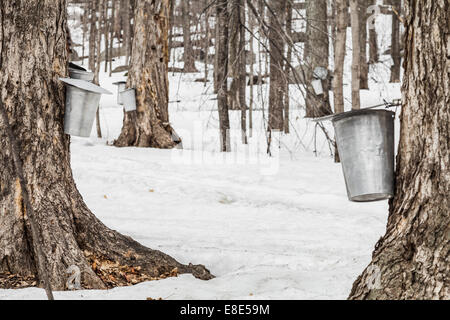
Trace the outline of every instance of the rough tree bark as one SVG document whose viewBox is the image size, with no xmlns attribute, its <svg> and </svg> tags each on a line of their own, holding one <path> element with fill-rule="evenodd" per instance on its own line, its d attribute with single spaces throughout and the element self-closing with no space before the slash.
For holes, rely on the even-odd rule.
<svg viewBox="0 0 450 320">
<path fill-rule="evenodd" d="M 239 0 L 240 4 L 239 9 L 239 49 L 238 53 L 239 55 L 238 62 L 239 60 L 239 74 L 238 99 L 239 105 L 241 112 L 241 135 L 243 144 L 247 144 L 247 134 L 246 125 L 247 119 L 246 88 L 246 63 L 245 40 L 245 0 Z"/>
<path fill-rule="evenodd" d="M 31 0 L 25 1 L 3 0 L 0 6 L 0 77 L 1 99 L 6 109 L 13 132 L 18 144 L 29 194 L 43 244 L 43 253 L 53 289 L 64 290 L 67 279 L 66 270 L 70 265 L 77 265 L 82 271 L 82 288 L 104 288 L 132 283 L 175 273 L 174 268 L 178 268 L 177 272 L 191 272 L 199 278 L 208 279 L 212 275 L 202 266 L 183 265 L 161 252 L 144 247 L 130 238 L 108 228 L 89 211 L 75 185 L 70 166 L 69 136 L 63 134 L 64 107 L 65 103 L 64 88 L 58 78 L 67 75 L 68 54 L 66 48 L 66 0 Z M 9 141 L 6 137 L 5 124 L 0 122 L 0 273 L 11 273 L 26 277 L 37 276 L 29 219 L 24 208 L 22 192 L 13 164 Z"/>
<path fill-rule="evenodd" d="M 403 100 L 399 148 L 397 159 L 395 198 L 390 202 L 390 207 L 386 233 L 378 242 L 372 255 L 372 261 L 355 282 L 350 295 L 350 299 L 450 299 L 450 283 L 448 277 L 450 273 L 450 156 L 450 14 L 447 1 L 405 0 L 406 28 L 404 74 L 402 90 Z"/>
<path fill-rule="evenodd" d="M 328 81 L 322 81 L 323 90 L 324 94 L 316 95 L 311 84 L 313 77 L 313 72 L 316 67 L 320 67 L 328 69 L 329 57 L 329 49 L 327 9 L 327 0 L 307 0 L 307 23 L 309 27 L 307 27 L 307 41 L 308 47 L 306 59 L 306 77 L 307 81 L 306 106 L 306 113 L 305 117 L 314 117 L 326 115 L 333 113 L 329 102 L 329 88 Z"/>
<path fill-rule="evenodd" d="M 371 25 L 369 29 L 369 64 L 372 64 L 380 62 L 379 61 L 378 45 L 377 40 L 377 32 L 375 26 L 376 25 Z M 372 0 L 370 4 L 372 5 L 376 5 L 377 1 L 376 0 Z"/>
<path fill-rule="evenodd" d="M 359 21 L 358 0 L 350 0 L 350 11 L 352 34 L 352 96 L 352 109 L 360 109 L 360 49 L 359 26 Z"/>
<path fill-rule="evenodd" d="M 284 0 L 271 0 L 269 13 L 270 19 L 270 27 L 268 35 L 270 55 L 270 73 L 269 96 L 269 114 L 268 129 L 269 131 L 273 130 L 282 131 L 284 128 L 284 119 L 283 115 L 284 107 L 284 95 L 285 81 L 283 57 L 285 46 L 284 31 L 282 24 L 285 20 L 286 10 L 286 4 Z"/>
<path fill-rule="evenodd" d="M 181 4 L 182 19 L 183 33 L 184 51 L 183 49 L 184 72 L 198 72 L 195 65 L 195 57 L 191 39 L 190 23 L 189 4 L 190 0 L 182 0 L 180 6 Z"/>
<path fill-rule="evenodd" d="M 335 113 L 339 113 L 344 112 L 344 103 L 343 80 L 344 63 L 346 51 L 346 38 L 347 28 L 348 6 L 346 0 L 336 0 L 336 33 L 334 57 L 334 65 L 335 67 L 333 79 L 333 88 L 334 110 Z M 337 146 L 335 146 L 335 162 L 340 162 Z"/>
<path fill-rule="evenodd" d="M 286 5 L 286 34 L 288 38 L 287 45 L 287 54 L 286 58 L 289 63 L 292 63 L 292 52 L 293 48 L 292 37 L 292 25 L 293 11 L 292 2 L 288 1 Z M 290 120 L 289 116 L 290 110 L 289 82 L 289 78 L 290 66 L 286 62 L 284 71 L 286 76 L 285 84 L 284 105 L 284 133 L 287 134 L 290 132 L 289 124 Z"/>
<path fill-rule="evenodd" d="M 96 35 L 96 20 L 97 20 L 95 8 L 96 6 L 96 1 L 100 0 L 95 0 L 95 1 L 91 1 L 89 4 L 89 17 L 90 21 L 89 34 L 89 46 L 88 44 L 89 50 L 88 61 L 89 69 L 92 71 L 96 70 L 95 69 L 95 57 L 96 41 L 95 43 Z"/>
<path fill-rule="evenodd" d="M 390 82 L 392 83 L 396 83 L 400 82 L 401 61 L 400 42 L 400 21 L 399 16 L 401 13 L 401 0 L 389 0 L 392 5 L 393 12 L 392 15 L 392 23 L 391 46 L 391 54 L 393 62 L 391 69 L 391 73 Z"/>
<path fill-rule="evenodd" d="M 179 143 L 175 132 L 169 123 L 168 106 L 168 18 L 169 0 L 152 1 L 140 0 L 136 2 L 135 19 L 135 33 L 133 39 L 133 45 L 130 68 L 127 83 L 127 88 L 136 88 L 136 98 L 137 110 L 132 112 L 124 112 L 124 117 L 122 131 L 118 139 L 114 142 L 114 146 L 123 147 L 130 146 L 164 148 L 172 148 Z"/>
<path fill-rule="evenodd" d="M 227 98 L 227 84 L 228 62 L 228 23 L 227 0 L 218 0 L 216 7 L 216 19 L 218 32 L 216 40 L 217 42 L 217 64 L 218 102 L 219 123 L 220 129 L 220 135 L 221 151 L 226 152 L 230 151 L 229 131 L 230 127 Z"/>
<path fill-rule="evenodd" d="M 360 89 L 369 89 L 368 80 L 369 66 L 367 58 L 367 20 L 368 16 L 367 13 L 368 4 L 368 0 L 359 0 L 359 20 L 360 50 Z"/>
</svg>

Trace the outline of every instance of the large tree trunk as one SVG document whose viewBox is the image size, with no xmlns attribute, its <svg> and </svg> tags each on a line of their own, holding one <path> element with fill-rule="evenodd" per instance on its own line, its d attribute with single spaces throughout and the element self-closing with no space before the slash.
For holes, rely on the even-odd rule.
<svg viewBox="0 0 450 320">
<path fill-rule="evenodd" d="M 450 299 L 450 265 L 449 261 L 450 247 L 450 197 L 450 81 L 449 77 L 450 53 L 450 14 L 447 1 L 405 0 L 406 16 L 405 72 L 402 89 L 403 99 L 399 148 L 397 159 L 396 182 L 396 194 L 391 203 L 386 233 L 378 242 L 372 255 L 372 261 L 355 283 L 350 295 L 350 299 Z"/>
<path fill-rule="evenodd" d="M 66 75 L 68 58 L 66 47 L 66 0 L 31 0 L 18 2 L 14 0 L 3 0 L 0 6 L 0 75 L 1 99 L 5 107 L 17 143 L 25 177 L 28 182 L 27 190 L 30 197 L 35 219 L 39 222 L 38 229 L 41 239 L 45 265 L 48 271 L 53 289 L 64 291 L 67 279 L 66 269 L 73 264 L 81 268 L 83 288 L 103 288 L 137 282 L 167 274 L 174 274 L 174 267 L 179 272 L 192 272 L 195 276 L 205 279 L 212 277 L 203 266 L 183 265 L 163 253 L 144 247 L 130 238 L 106 227 L 89 211 L 75 186 L 70 165 L 69 136 L 63 133 L 64 107 L 65 103 L 64 88 L 58 78 Z M 33 250 L 33 239 L 20 185 L 12 159 L 10 142 L 4 129 L 7 124 L 0 120 L 0 273 L 11 273 L 26 277 L 36 276 L 36 265 Z"/>
<path fill-rule="evenodd" d="M 327 0 L 307 0 L 307 18 L 308 22 L 307 33 L 307 39 L 308 47 L 306 59 L 306 65 L 307 69 L 306 76 L 307 81 L 306 106 L 306 117 L 314 117 L 327 115 L 332 113 L 331 107 L 329 101 L 329 88 L 328 81 L 322 81 L 323 90 L 323 94 L 319 95 L 315 94 L 314 90 L 311 84 L 313 77 L 313 72 L 316 67 L 320 67 L 328 69 L 329 57 L 329 47 L 327 15 Z"/>
<path fill-rule="evenodd" d="M 125 112 L 122 131 L 118 139 L 114 142 L 115 146 L 123 147 L 130 146 L 164 148 L 171 148 L 178 144 L 177 137 L 169 122 L 168 107 L 168 18 L 169 0 L 163 0 L 155 1 L 139 0 L 136 7 L 135 16 L 135 33 L 133 39 L 133 46 L 130 67 L 127 84 L 127 88 L 135 88 L 136 96 L 137 110 L 132 112 Z M 161 10 L 156 13 L 156 9 Z"/>
<path fill-rule="evenodd" d="M 286 4 L 284 0 L 270 0 L 270 27 L 268 36 L 270 44 L 270 73 L 269 96 L 269 130 L 277 130 L 282 131 L 284 128 L 284 120 L 283 116 L 284 108 L 284 91 L 285 85 L 284 64 L 283 58 L 285 48 L 284 33 L 284 29 L 282 25 L 285 21 L 286 9 Z"/>
</svg>

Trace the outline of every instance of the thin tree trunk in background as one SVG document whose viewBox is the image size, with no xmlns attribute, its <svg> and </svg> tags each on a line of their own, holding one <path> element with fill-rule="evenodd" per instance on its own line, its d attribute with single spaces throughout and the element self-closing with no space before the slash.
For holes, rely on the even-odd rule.
<svg viewBox="0 0 450 320">
<path fill-rule="evenodd" d="M 96 32 L 96 14 L 95 7 L 98 0 L 94 0 L 96 1 L 91 1 L 89 6 L 90 20 L 90 25 L 89 46 L 89 53 L 88 66 L 91 71 L 95 71 L 95 54 L 96 44 L 95 40 Z"/>
<path fill-rule="evenodd" d="M 208 86 L 207 85 L 208 79 L 208 66 L 209 58 L 208 60 L 209 50 L 209 46 L 210 38 L 209 34 L 210 30 L 209 23 L 209 9 L 205 12 L 204 27 L 205 33 L 205 37 L 204 54 L 205 52 L 204 61 L 204 75 L 205 73 L 204 80 L 204 87 Z M 208 0 L 204 0 L 203 4 L 205 8 L 206 8 L 208 4 Z"/>
<path fill-rule="evenodd" d="M 249 12 L 248 11 L 248 16 L 250 35 L 250 44 L 249 42 L 250 48 L 250 73 L 249 78 L 250 84 L 249 117 L 249 137 L 252 137 L 253 133 L 253 120 L 254 86 L 254 40 L 253 36 L 254 30 L 254 20 L 253 15 Z"/>
<path fill-rule="evenodd" d="M 89 14 L 89 8 L 88 3 L 85 3 L 83 7 L 83 12 L 82 31 L 82 52 L 81 63 L 84 64 L 85 54 L 85 44 L 86 40 L 87 22 Z"/>
<path fill-rule="evenodd" d="M 239 104 L 241 111 L 241 125 L 242 143 L 247 145 L 247 132 L 246 134 L 247 120 L 246 89 L 246 63 L 245 40 L 245 0 L 239 0 L 239 36 L 239 87 L 238 91 L 239 97 Z"/>
<path fill-rule="evenodd" d="M 398 17 L 401 13 L 401 0 L 391 0 L 393 10 L 392 17 L 392 23 L 391 46 L 391 54 L 393 62 L 391 69 L 391 73 L 390 82 L 392 83 L 396 83 L 400 82 L 401 61 L 400 44 L 400 21 Z"/>
<path fill-rule="evenodd" d="M 270 44 L 269 46 L 270 54 L 270 73 L 269 96 L 269 117 L 268 126 L 269 131 L 276 130 L 282 131 L 284 127 L 283 113 L 284 109 L 284 96 L 285 80 L 283 60 L 285 45 L 282 23 L 285 21 L 286 7 L 286 2 L 283 0 L 272 0 L 268 3 L 272 11 L 269 14 L 270 27 L 268 36 Z"/>
<path fill-rule="evenodd" d="M 116 0 L 112 0 L 112 12 L 110 26 L 110 38 L 109 49 L 110 53 L 109 66 L 109 75 L 111 78 L 112 72 L 112 65 L 113 59 L 112 55 L 114 42 L 114 34 L 115 18 L 115 14 L 116 14 L 115 10 L 116 4 Z"/>
<path fill-rule="evenodd" d="M 346 51 L 346 37 L 348 22 L 347 24 L 348 11 L 347 0 L 336 0 L 336 33 L 334 59 L 334 65 L 335 67 L 333 79 L 333 87 L 334 109 L 335 114 L 344 112 L 344 103 L 343 80 L 344 63 Z M 335 163 L 340 161 L 337 147 L 335 144 Z"/>
<path fill-rule="evenodd" d="M 123 31 L 123 45 L 125 49 L 125 54 L 126 58 L 125 61 L 125 65 L 129 65 L 130 63 L 129 58 L 130 60 L 130 42 L 129 40 L 131 36 L 130 33 L 130 0 L 120 0 L 123 1 L 123 12 L 120 13 L 123 15 L 122 25 Z"/>
<path fill-rule="evenodd" d="M 367 11 L 368 5 L 367 0 L 359 0 L 359 20 L 360 26 L 359 24 L 360 46 L 360 89 L 369 89 L 368 80 L 369 67 L 367 57 L 367 16 L 368 18 Z"/>
<path fill-rule="evenodd" d="M 328 14 L 327 9 L 327 0 L 307 0 L 307 23 L 310 27 L 307 27 L 307 45 L 308 47 L 306 59 L 306 77 L 307 83 L 306 102 L 306 112 L 305 117 L 317 117 L 331 114 L 332 112 L 329 100 L 329 84 L 327 80 L 322 80 L 323 94 L 316 94 L 311 83 L 315 79 L 313 71 L 318 67 L 328 70 L 329 62 L 329 50 L 328 27 L 327 18 Z"/>
<path fill-rule="evenodd" d="M 215 31 L 214 42 L 214 68 L 213 72 L 214 84 L 214 93 L 217 94 L 218 92 L 219 87 L 218 72 L 219 68 L 218 61 L 218 47 L 220 35 L 219 24 L 219 19 L 217 15 L 217 11 L 216 10 L 215 24 L 214 33 Z"/>
<path fill-rule="evenodd" d="M 373 26 L 369 26 L 369 64 L 372 64 L 380 62 L 379 61 L 378 45 L 377 40 L 377 32 L 374 24 Z M 371 5 L 375 5 L 377 3 L 376 0 L 372 0 Z"/>
<path fill-rule="evenodd" d="M 239 30 L 239 24 L 240 0 L 232 0 L 228 1 L 229 23 L 229 30 L 228 58 L 229 62 L 228 66 L 229 72 L 232 78 L 230 88 L 228 88 L 228 106 L 230 110 L 240 110 L 239 101 L 239 76 L 240 72 L 239 53 L 239 39 L 240 35 Z"/>
<path fill-rule="evenodd" d="M 228 62 L 228 21 L 227 0 L 217 0 L 216 11 L 219 32 L 218 37 L 218 50 L 216 54 L 218 57 L 217 79 L 218 83 L 218 105 L 219 119 L 220 133 L 221 151 L 226 152 L 230 151 L 229 131 L 230 127 L 228 111 L 227 92 L 227 84 Z"/>
<path fill-rule="evenodd" d="M 183 0 L 180 5 L 181 5 L 182 18 L 183 30 L 183 41 L 184 49 L 183 54 L 184 68 L 184 72 L 198 72 L 195 65 L 195 58 L 191 40 L 190 21 L 190 16 L 189 12 L 190 0 Z"/>
<path fill-rule="evenodd" d="M 109 41 L 109 27 L 110 23 L 108 15 L 109 1 L 110 0 L 105 0 L 104 9 L 104 24 L 103 29 L 104 39 L 105 53 L 104 70 L 105 74 L 108 70 L 108 61 L 110 60 Z"/>
<path fill-rule="evenodd" d="M 360 50 L 359 23 L 358 0 L 350 0 L 350 14 L 351 18 L 352 38 L 352 109 L 360 109 Z"/>
<path fill-rule="evenodd" d="M 347 4 L 347 0 L 336 0 L 336 33 L 335 48 L 334 61 L 335 71 L 334 69 L 333 84 L 334 108 L 334 113 L 340 113 L 344 112 L 344 103 L 343 80 L 344 63 L 345 59 L 346 51 L 346 43 L 348 8 Z"/>
<path fill-rule="evenodd" d="M 104 4 L 106 0 L 97 0 L 97 8 L 96 10 L 99 14 L 97 25 L 97 29 L 96 40 L 97 40 L 96 47 L 96 59 L 94 77 L 94 83 L 99 85 L 99 75 L 101 64 L 101 53 L 102 27 L 102 23 L 104 19 Z M 96 129 L 98 138 L 102 138 L 101 126 L 100 119 L 100 115 L 99 111 L 101 106 L 98 106 L 96 113 Z"/>
<path fill-rule="evenodd" d="M 174 18 L 174 9 L 176 2 L 176 0 L 169 0 L 170 2 L 169 24 L 169 44 L 168 42 L 169 50 L 169 58 L 171 57 L 171 53 L 173 48 L 173 41 L 174 23 L 175 25 Z"/>
<path fill-rule="evenodd" d="M 401 126 L 396 168 L 395 196 L 390 202 L 386 234 L 378 241 L 372 254 L 372 261 L 354 283 L 349 299 L 387 299 L 392 300 L 439 299 L 446 300 L 450 299 L 450 265 L 449 261 L 450 249 L 449 233 L 450 219 L 449 211 L 450 205 L 450 77 L 449 69 L 450 43 L 450 12 L 446 1 L 405 0 L 405 56 L 402 90 L 403 104 L 400 117 Z"/>
<path fill-rule="evenodd" d="M 289 78 L 290 66 L 286 62 L 285 69 L 285 82 L 284 105 L 284 131 L 287 135 L 289 132 L 289 116 L 290 108 L 289 85 Z M 287 60 L 290 64 L 292 61 L 292 42 L 291 44 L 292 38 L 292 4 L 289 0 L 286 5 L 287 18 L 286 19 L 286 33 L 288 38 L 287 45 Z"/>
</svg>

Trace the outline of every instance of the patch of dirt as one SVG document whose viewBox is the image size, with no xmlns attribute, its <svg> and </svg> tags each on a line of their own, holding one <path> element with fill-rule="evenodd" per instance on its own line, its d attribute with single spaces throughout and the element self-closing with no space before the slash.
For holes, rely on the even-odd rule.
<svg viewBox="0 0 450 320">
<path fill-rule="evenodd" d="M 0 273 L 0 288 L 3 289 L 16 289 L 32 287 L 36 287 L 38 282 L 36 278 L 33 276 L 22 276 L 14 274 L 6 273 Z"/>
<path fill-rule="evenodd" d="M 93 255 L 93 254 L 85 251 L 85 255 L 93 270 L 105 284 L 108 289 L 121 286 L 130 286 L 146 281 L 161 280 L 170 277 L 178 277 L 178 269 L 175 268 L 169 272 L 164 273 L 156 277 L 147 275 L 141 271 L 141 267 L 137 266 L 120 265 L 119 263 Z"/>
</svg>

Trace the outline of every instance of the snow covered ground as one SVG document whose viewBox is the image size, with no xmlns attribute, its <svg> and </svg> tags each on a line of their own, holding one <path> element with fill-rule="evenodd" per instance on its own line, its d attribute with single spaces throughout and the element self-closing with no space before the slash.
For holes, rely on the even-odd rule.
<svg viewBox="0 0 450 320">
<path fill-rule="evenodd" d="M 132 237 L 147 246 L 165 252 L 183 263 L 205 264 L 217 278 L 209 281 L 198 280 L 188 275 L 109 290 L 86 290 L 55 293 L 55 299 L 144 299 L 148 297 L 168 299 L 346 299 L 353 282 L 369 262 L 374 245 L 385 230 L 388 208 L 387 201 L 368 203 L 354 203 L 348 201 L 340 165 L 333 162 L 328 144 L 320 128 L 315 135 L 315 123 L 303 119 L 302 98 L 295 86 L 291 86 L 291 135 L 282 137 L 273 149 L 274 157 L 269 158 L 266 154 L 264 115 L 260 110 L 254 113 L 254 134 L 247 149 L 240 144 L 239 112 L 231 112 L 233 151 L 225 159 L 219 151 L 217 104 L 212 93 L 212 82 L 206 85 L 192 80 L 204 76 L 199 74 L 170 74 L 170 122 L 183 139 L 184 150 L 163 150 L 113 147 L 108 145 L 120 134 L 123 112 L 116 102 L 116 96 L 103 96 L 101 102 L 101 123 L 104 137 L 98 140 L 94 129 L 89 139 L 73 137 L 71 147 L 73 172 L 78 187 L 90 209 L 108 226 Z M 384 61 L 371 70 L 370 91 L 362 90 L 362 105 L 367 106 L 400 97 L 399 84 L 388 84 L 389 62 Z M 46 299 L 43 289 L 29 288 L 17 290 L 0 290 L 0 299 Z M 111 78 L 102 73 L 101 85 L 116 94 L 113 82 L 126 78 L 115 73 Z M 351 52 L 346 58 L 346 80 L 345 93 L 348 105 Z M 263 86 L 264 101 L 268 90 Z M 386 35 L 381 32 L 380 45 Z M 327 128 L 333 137 L 332 129 L 327 123 Z M 115 61 L 116 67 L 124 61 Z M 255 86 L 255 99 L 259 100 Z M 203 70 L 203 63 L 197 69 Z"/>
</svg>

